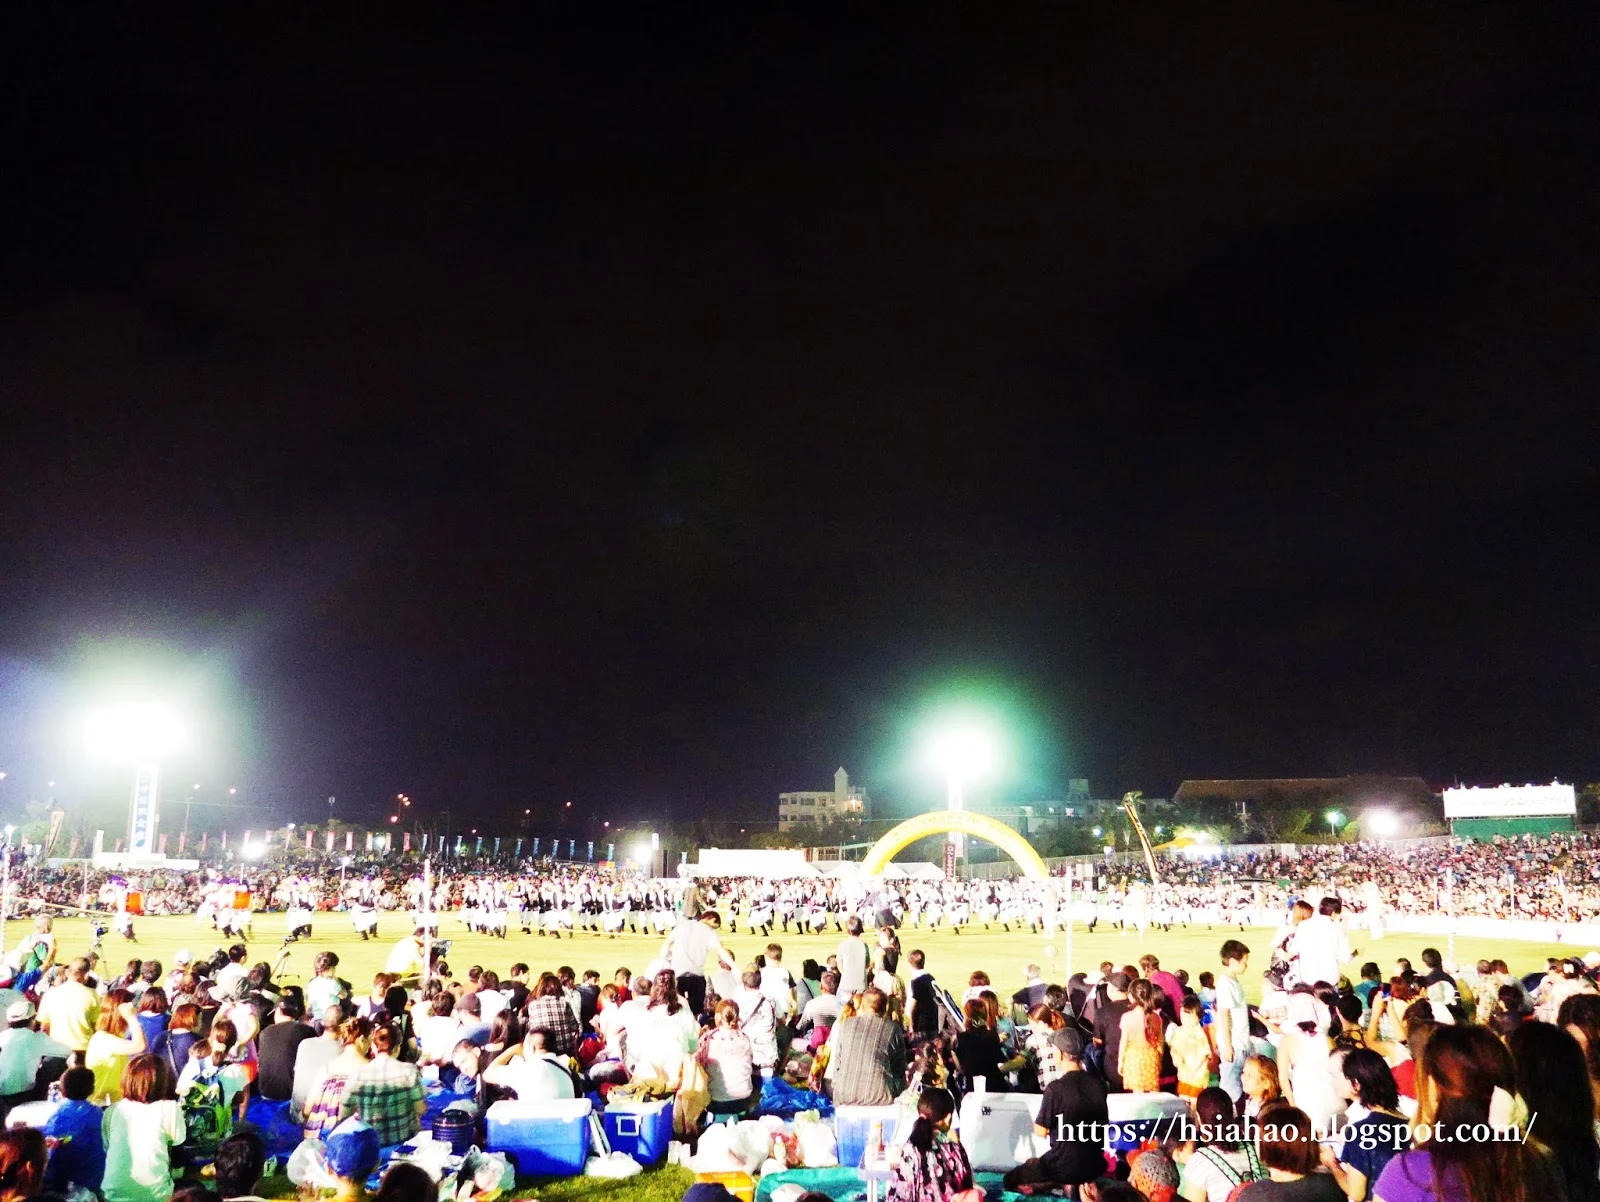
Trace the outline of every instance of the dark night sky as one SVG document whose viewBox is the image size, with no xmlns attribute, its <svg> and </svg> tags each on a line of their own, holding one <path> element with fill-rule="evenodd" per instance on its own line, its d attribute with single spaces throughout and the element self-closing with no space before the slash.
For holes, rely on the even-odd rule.
<svg viewBox="0 0 1600 1202">
<path fill-rule="evenodd" d="M 220 713 L 211 747 L 178 770 L 239 780 L 283 818 L 313 816 L 330 792 L 375 815 L 394 791 L 481 814 L 574 804 L 594 814 L 773 812 L 779 789 L 823 786 L 838 763 L 906 806 L 938 791 L 907 764 L 907 731 L 924 699 L 960 681 L 999 691 L 1033 731 L 1002 791 L 1020 801 L 1054 794 L 1072 776 L 1163 795 L 1183 777 L 1396 771 L 1488 782 L 1600 777 L 1596 222 L 1600 102 L 1592 9 L 1433 15 L 1402 5 L 1371 27 L 1169 22 L 1103 13 L 1071 25 L 843 24 L 811 16 L 762 26 L 543 27 L 256 24 L 7 31 L 0 264 L 0 760 L 20 792 L 77 770 L 32 710 L 65 705 L 85 656 L 114 639 L 173 650 Z"/>
</svg>

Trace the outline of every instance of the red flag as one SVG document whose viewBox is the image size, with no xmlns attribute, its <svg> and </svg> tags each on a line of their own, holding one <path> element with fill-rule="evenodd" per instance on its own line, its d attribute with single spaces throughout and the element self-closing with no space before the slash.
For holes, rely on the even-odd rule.
<svg viewBox="0 0 1600 1202">
<path fill-rule="evenodd" d="M 411 850 L 411 835 L 408 831 L 403 834 L 403 852 L 409 853 Z"/>
<path fill-rule="evenodd" d="M 310 851 L 312 848 L 314 832 L 308 828 L 305 833 L 304 845 L 305 851 Z"/>
<path fill-rule="evenodd" d="M 346 842 L 345 847 L 346 852 L 353 851 L 354 835 L 353 830 L 347 830 Z"/>
<path fill-rule="evenodd" d="M 184 854 L 186 843 L 186 832 L 180 832 L 178 843 L 178 853 L 180 857 Z"/>
</svg>

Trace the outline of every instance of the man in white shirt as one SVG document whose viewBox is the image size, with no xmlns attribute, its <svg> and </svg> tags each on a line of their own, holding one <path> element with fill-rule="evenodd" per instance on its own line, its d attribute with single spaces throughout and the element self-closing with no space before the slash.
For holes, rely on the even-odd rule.
<svg viewBox="0 0 1600 1202">
<path fill-rule="evenodd" d="M 845 921 L 846 938 L 839 943 L 836 952 L 839 976 L 839 993 L 847 998 L 866 989 L 870 959 L 870 949 L 862 937 L 864 925 L 860 917 L 853 914 Z"/>
<path fill-rule="evenodd" d="M 7 1009 L 4 1048 L 0 1053 L 0 1105 L 9 1106 L 24 1099 L 34 1089 L 41 1062 L 48 1057 L 66 1058 L 71 1054 L 68 1047 L 37 1030 L 34 1023 L 35 1009 L 31 1002 L 24 1000 L 13 1004 Z"/>
<path fill-rule="evenodd" d="M 721 923 L 720 915 L 715 910 L 706 910 L 699 918 L 679 920 L 663 944 L 662 957 L 675 975 L 677 990 L 684 995 L 693 1014 L 698 1015 L 703 1011 L 707 983 L 706 963 L 714 954 L 719 968 L 732 969 L 736 963 L 720 942 L 719 934 Z"/>
<path fill-rule="evenodd" d="M 1290 945 L 1296 980 L 1307 985 L 1322 982 L 1337 986 L 1341 966 L 1354 958 L 1340 916 L 1342 905 L 1336 897 L 1324 897 L 1315 915 L 1302 921 L 1295 929 Z"/>
<path fill-rule="evenodd" d="M 561 1058 L 545 1050 L 545 1031 L 537 1030 L 530 1033 L 522 1044 L 506 1049 L 485 1069 L 484 1080 L 489 1084 L 514 1090 L 518 1101 L 551 1101 L 575 1098 L 575 1088 L 572 1075 Z"/>
<path fill-rule="evenodd" d="M 738 1008 L 740 1016 L 740 1029 L 744 1031 L 752 1046 L 752 1062 L 764 1077 L 771 1076 L 778 1060 L 777 1023 L 772 999 L 761 989 L 762 981 L 760 972 L 752 968 L 743 974 L 740 989 L 734 992 L 731 999 Z"/>
<path fill-rule="evenodd" d="M 796 1025 L 796 1033 L 802 1033 L 817 1025 L 831 1028 L 838 1018 L 841 1010 L 841 1003 L 838 996 L 839 974 L 830 970 L 823 972 L 820 982 L 821 992 L 806 1004 Z"/>
<path fill-rule="evenodd" d="M 248 969 L 244 963 L 248 953 L 244 944 L 234 944 L 228 950 L 229 963 L 218 971 L 215 978 L 215 992 L 218 998 L 226 999 L 238 996 L 238 988 L 248 980 Z"/>
</svg>

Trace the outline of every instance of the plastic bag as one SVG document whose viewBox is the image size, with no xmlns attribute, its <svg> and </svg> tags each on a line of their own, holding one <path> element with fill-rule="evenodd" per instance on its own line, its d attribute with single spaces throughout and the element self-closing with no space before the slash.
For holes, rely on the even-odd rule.
<svg viewBox="0 0 1600 1202">
<path fill-rule="evenodd" d="M 772 1135 L 759 1121 L 745 1120 L 737 1123 L 731 1128 L 730 1150 L 739 1163 L 739 1170 L 753 1174 L 764 1161 L 769 1158 L 772 1146 Z"/>
<path fill-rule="evenodd" d="M 319 1139 L 304 1139 L 292 1152 L 287 1163 L 286 1174 L 291 1183 L 298 1187 L 310 1181 L 320 1182 L 329 1178 L 325 1146 Z"/>
<path fill-rule="evenodd" d="M 591 1156 L 585 1164 L 584 1176 L 621 1180 L 635 1176 L 643 1171 L 642 1166 L 628 1154 L 620 1152 L 613 1152 L 605 1156 Z"/>
<path fill-rule="evenodd" d="M 803 1165 L 809 1168 L 834 1167 L 839 1164 L 835 1131 L 819 1121 L 796 1123 L 795 1133 Z"/>
</svg>

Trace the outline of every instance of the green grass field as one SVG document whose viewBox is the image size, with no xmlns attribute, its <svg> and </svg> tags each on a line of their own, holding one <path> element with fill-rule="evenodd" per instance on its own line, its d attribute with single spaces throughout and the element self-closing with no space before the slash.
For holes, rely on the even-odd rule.
<svg viewBox="0 0 1600 1202">
<path fill-rule="evenodd" d="M 1070 965 L 1067 936 L 1061 930 L 1051 937 L 1001 929 L 998 924 L 986 931 L 980 924 L 959 933 L 906 928 L 900 933 L 905 951 L 920 947 L 927 953 L 929 970 L 958 995 L 972 969 L 983 968 L 1000 987 L 1017 988 L 1026 963 L 1039 962 L 1048 980 L 1064 982 L 1072 971 L 1093 970 L 1103 960 L 1133 964 L 1146 950 L 1156 953 L 1166 969 L 1187 968 L 1191 974 L 1218 967 L 1218 950 L 1225 939 L 1238 936 L 1253 950 L 1255 969 L 1264 968 L 1273 932 L 1268 928 L 1175 927 L 1170 933 L 1099 931 L 1090 936 L 1080 925 L 1073 933 Z M 467 933 L 452 914 L 440 919 L 440 937 L 451 940 L 450 967 L 459 979 L 475 964 L 503 973 L 513 962 L 527 962 L 535 973 L 568 964 L 580 973 L 593 967 L 607 981 L 620 965 L 641 972 L 658 953 L 660 938 L 626 933 L 615 938 L 583 932 L 560 940 L 515 932 L 504 940 Z M 354 934 L 345 914 L 319 915 L 312 938 L 295 943 L 281 978 L 286 983 L 304 982 L 316 951 L 330 948 L 340 956 L 340 974 L 362 991 L 383 967 L 391 946 L 411 929 L 406 915 L 381 915 L 377 942 L 363 942 Z M 103 966 L 109 971 L 135 956 L 159 959 L 169 968 L 179 948 L 201 956 L 231 942 L 189 916 L 137 919 L 135 944 L 108 933 L 102 943 Z M 1567 945 L 1460 937 L 1457 941 L 1456 961 L 1467 964 L 1483 957 L 1505 957 L 1516 972 L 1542 969 L 1546 955 L 1576 955 L 1585 950 Z M 1420 950 L 1431 943 L 1446 951 L 1445 939 L 1394 933 L 1374 943 L 1358 932 L 1351 938 L 1362 960 L 1375 959 L 1388 975 L 1397 956 L 1420 963 Z M 784 947 L 784 963 L 796 972 L 807 956 L 823 961 L 836 947 L 841 935 L 786 935 L 776 928 L 771 939 Z M 257 914 L 249 942 L 250 962 L 274 960 L 285 930 L 283 914 Z M 74 918 L 55 923 L 62 957 L 78 953 L 89 944 L 88 921 Z M 767 938 L 724 929 L 724 943 L 743 964 L 765 949 Z M 1259 999 L 1260 973 L 1251 971 L 1246 989 L 1253 1000 Z M 28 927 L 13 921 L 6 933 L 13 944 Z"/>
<path fill-rule="evenodd" d="M 1007 991 L 1021 984 L 1023 966 L 1037 961 L 1050 981 L 1065 981 L 1073 970 L 1092 970 L 1107 958 L 1121 966 L 1152 950 L 1167 969 L 1186 968 L 1193 974 L 1217 967 L 1219 946 L 1226 938 L 1240 937 L 1254 950 L 1257 967 L 1264 967 L 1273 932 L 1265 928 L 1174 928 L 1170 933 L 1098 932 L 1091 936 L 1080 927 L 1073 932 L 1070 964 L 1065 932 L 1047 936 L 978 926 L 958 935 L 950 931 L 902 930 L 902 947 L 924 949 L 934 975 L 959 994 L 969 972 L 981 967 Z M 587 933 L 559 940 L 514 932 L 505 940 L 469 934 L 451 914 L 440 921 L 440 936 L 453 941 L 449 964 L 459 978 L 474 963 L 503 973 L 515 961 L 527 962 L 535 973 L 565 964 L 580 972 L 596 968 L 607 981 L 620 965 L 641 972 L 660 950 L 659 937 L 627 934 L 613 938 Z M 411 929 L 405 915 L 381 915 L 378 942 L 361 942 L 343 914 L 318 916 L 312 939 L 296 943 L 281 978 L 285 983 L 304 982 L 315 952 L 329 948 L 340 955 L 340 974 L 362 990 L 382 968 L 391 946 Z M 622 1183 L 589 1178 L 522 1183 L 512 1199 L 537 1197 L 545 1202 L 583 1202 L 604 1197 L 622 1202 L 669 1202 L 680 1197 L 693 1177 L 681 1168 L 663 1167 Z M 108 933 L 102 944 L 103 965 L 108 972 L 135 956 L 160 959 L 169 968 L 179 948 L 201 956 L 229 942 L 191 917 L 144 918 L 136 922 L 137 944 Z M 1546 955 L 1575 953 L 1572 947 L 1463 937 L 1456 941 L 1458 962 L 1501 955 L 1519 972 L 1542 968 Z M 1374 944 L 1359 935 L 1353 940 L 1362 959 L 1375 959 L 1388 975 L 1400 955 L 1420 964 L 1420 950 L 1430 942 L 1445 950 L 1444 940 L 1395 933 Z M 784 962 L 796 971 L 807 956 L 823 961 L 839 942 L 838 932 L 817 936 L 772 934 L 784 949 Z M 274 959 L 285 930 L 283 914 L 261 914 L 253 923 L 250 962 Z M 63 957 L 88 946 L 88 920 L 64 918 L 55 924 Z M 724 942 L 743 964 L 764 949 L 768 939 L 742 931 L 724 934 Z M 268 1197 L 288 1196 L 291 1188 L 281 1175 L 263 1183 Z M 1259 1000 L 1260 976 L 1252 971 L 1246 988 L 1252 1000 Z M 13 942 L 27 927 L 13 923 L 8 933 Z"/>
</svg>

